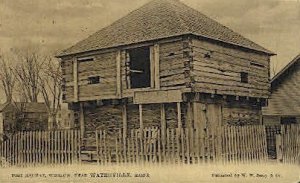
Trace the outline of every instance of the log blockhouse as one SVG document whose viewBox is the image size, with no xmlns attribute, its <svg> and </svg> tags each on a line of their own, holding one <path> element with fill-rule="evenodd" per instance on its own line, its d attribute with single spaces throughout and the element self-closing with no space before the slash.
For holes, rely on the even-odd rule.
<svg viewBox="0 0 300 183">
<path fill-rule="evenodd" d="M 75 113 L 75 123 L 87 137 L 96 129 L 108 130 L 112 135 L 119 128 L 126 130 L 150 127 L 170 128 L 185 127 L 199 128 L 206 132 L 220 125 L 231 124 L 244 125 L 261 123 L 261 109 L 269 95 L 270 57 L 274 54 L 197 11 L 176 0 L 154 0 L 145 5 L 73 46 L 65 50 L 58 55 L 60 59 L 64 78 L 63 93 L 63 99 Z"/>
</svg>

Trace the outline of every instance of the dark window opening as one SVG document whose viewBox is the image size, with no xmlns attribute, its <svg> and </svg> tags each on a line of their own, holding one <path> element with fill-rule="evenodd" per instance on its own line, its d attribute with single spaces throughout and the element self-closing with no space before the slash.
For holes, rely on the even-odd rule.
<svg viewBox="0 0 300 183">
<path fill-rule="evenodd" d="M 62 71 L 62 75 L 66 75 L 66 70 L 67 69 L 63 68 L 60 70 Z"/>
<path fill-rule="evenodd" d="M 174 56 L 176 54 L 172 52 L 167 55 L 169 56 Z"/>
<path fill-rule="evenodd" d="M 77 60 L 80 62 L 85 62 L 94 61 L 94 58 L 92 57 L 88 57 L 84 58 L 78 58 Z"/>
<path fill-rule="evenodd" d="M 185 58 L 189 58 L 190 56 L 190 52 L 188 51 L 183 51 L 183 57 Z"/>
<path fill-rule="evenodd" d="M 281 124 L 283 125 L 296 124 L 297 122 L 297 121 L 296 117 L 281 117 Z"/>
<path fill-rule="evenodd" d="M 88 80 L 88 84 L 96 84 L 100 83 L 100 77 L 98 76 L 94 76 L 96 77 L 89 77 Z"/>
<path fill-rule="evenodd" d="M 63 94 L 62 96 L 62 100 L 66 100 L 66 94 Z"/>
<path fill-rule="evenodd" d="M 62 91 L 66 91 L 66 87 L 65 84 L 63 84 L 61 85 Z"/>
<path fill-rule="evenodd" d="M 244 83 L 248 83 L 249 81 L 248 77 L 248 73 L 244 72 L 241 72 L 241 82 Z"/>
<path fill-rule="evenodd" d="M 265 68 L 265 66 L 264 65 L 252 62 L 249 64 L 257 67 Z"/>
<path fill-rule="evenodd" d="M 61 61 L 61 66 L 62 68 L 65 67 L 65 61 Z"/>
<path fill-rule="evenodd" d="M 150 87 L 151 83 L 150 68 L 150 51 L 149 47 L 140 47 L 142 48 L 137 48 L 129 50 L 130 64 L 130 80 L 131 88 L 145 88 Z"/>
<path fill-rule="evenodd" d="M 209 52 L 205 54 L 204 57 L 205 58 L 211 58 L 211 53 Z"/>
</svg>

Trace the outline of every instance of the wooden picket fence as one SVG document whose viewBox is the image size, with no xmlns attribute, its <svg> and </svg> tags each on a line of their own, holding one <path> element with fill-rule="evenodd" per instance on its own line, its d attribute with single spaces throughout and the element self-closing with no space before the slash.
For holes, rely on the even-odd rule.
<svg viewBox="0 0 300 183">
<path fill-rule="evenodd" d="M 223 126 L 210 131 L 188 128 L 167 129 L 163 132 L 160 128 L 154 128 L 134 129 L 125 135 L 121 129 L 115 134 L 111 134 L 104 130 L 97 130 L 94 142 L 95 149 L 92 153 L 95 160 L 99 164 L 108 164 L 113 163 L 120 164 L 124 163 L 145 164 L 153 163 L 182 164 L 225 163 L 263 163 L 267 161 L 268 157 L 267 138 L 265 126 L 260 125 L 258 126 Z M 9 136 L 2 142 L 0 142 L 0 158 L 1 166 L 24 166 L 47 165 L 68 164 L 81 163 L 83 155 L 82 146 L 83 144 L 80 131 L 76 130 L 61 130 L 59 131 L 41 131 L 19 132 Z M 276 147 L 278 162 L 300 164 L 300 125 L 291 125 L 287 126 L 281 126 L 280 133 L 276 137 Z"/>
<path fill-rule="evenodd" d="M 164 137 L 160 129 L 156 128 L 135 129 L 130 131 L 130 135 L 125 139 L 121 129 L 116 137 L 108 137 L 106 131 L 96 131 L 97 161 L 100 164 L 106 164 L 114 162 L 119 164 L 126 163 L 167 163 L 180 164 L 184 163 L 189 164 L 218 162 L 225 163 L 240 163 L 265 162 L 267 159 L 267 150 L 266 135 L 264 126 L 246 126 L 242 127 L 234 126 L 225 126 L 215 130 L 214 133 L 201 132 L 199 129 L 190 129 L 186 128 L 176 129 L 167 129 Z"/>
<path fill-rule="evenodd" d="M 277 156 L 278 163 L 279 162 L 291 164 L 296 164 L 300 165 L 300 124 L 294 124 L 292 125 L 282 125 L 281 128 L 281 133 L 276 136 Z"/>
<path fill-rule="evenodd" d="M 18 166 L 39 165 L 43 164 L 47 165 L 62 164 L 70 164 L 75 162 L 79 162 L 80 154 L 80 132 L 77 130 L 62 130 L 60 131 L 38 131 L 18 132 L 15 134 L 9 135 L 0 145 L 0 149 L 1 165 L 5 167 L 17 165 Z"/>
<path fill-rule="evenodd" d="M 279 125 L 267 125 L 266 127 L 265 125 L 266 133 L 267 143 L 268 151 L 268 155 L 270 159 L 275 159 L 277 158 L 276 145 L 276 135 L 280 134 L 281 130 L 281 126 Z"/>
</svg>

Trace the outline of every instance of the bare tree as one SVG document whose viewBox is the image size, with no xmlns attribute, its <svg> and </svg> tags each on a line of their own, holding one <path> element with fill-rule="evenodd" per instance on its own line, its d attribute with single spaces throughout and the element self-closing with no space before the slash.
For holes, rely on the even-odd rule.
<svg viewBox="0 0 300 183">
<path fill-rule="evenodd" d="M 45 103 L 47 107 L 49 116 L 48 121 L 48 128 L 53 129 L 51 128 L 55 128 L 56 124 L 56 118 L 57 114 L 61 108 L 61 96 L 62 92 L 61 89 L 62 79 L 62 75 L 59 63 L 56 61 L 50 58 L 48 58 L 44 65 L 40 79 L 40 90 L 43 97 Z"/>
<path fill-rule="evenodd" d="M 13 92 L 15 84 L 15 79 L 16 79 L 13 72 L 13 69 L 9 63 L 8 63 L 10 59 L 7 57 L 0 56 L 0 76 L 1 86 L 4 91 L 6 97 L 6 101 L 7 103 L 11 103 L 12 102 Z"/>
<path fill-rule="evenodd" d="M 277 57 L 276 55 L 274 59 L 272 63 L 271 61 L 271 78 L 273 78 L 278 72 L 278 64 Z"/>
<path fill-rule="evenodd" d="M 21 94 L 23 97 L 24 102 L 37 102 L 38 100 L 38 96 L 40 92 L 40 88 L 39 85 L 41 72 L 43 64 L 45 60 L 45 57 L 40 56 L 37 52 L 29 52 L 19 56 L 22 62 L 15 68 L 15 72 L 20 88 Z"/>
</svg>

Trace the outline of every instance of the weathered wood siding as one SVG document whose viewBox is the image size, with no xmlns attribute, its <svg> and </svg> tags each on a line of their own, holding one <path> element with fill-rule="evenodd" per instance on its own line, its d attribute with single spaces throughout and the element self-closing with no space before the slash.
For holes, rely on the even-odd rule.
<svg viewBox="0 0 300 183">
<path fill-rule="evenodd" d="M 83 101 L 85 100 L 101 98 L 109 98 L 109 96 L 116 96 L 116 52 L 110 52 L 109 53 L 105 53 L 98 55 L 94 56 L 94 61 L 83 62 L 79 62 L 78 67 L 78 75 L 79 95 L 79 100 Z M 94 76 L 100 76 L 100 83 L 96 84 L 88 84 L 88 78 Z"/>
<path fill-rule="evenodd" d="M 280 125 L 281 123 L 281 117 L 279 116 L 263 116 L 263 124 L 266 125 L 272 125 L 270 126 L 276 125 Z"/>
<path fill-rule="evenodd" d="M 223 124 L 226 125 L 257 125 L 261 124 L 261 117 L 262 117 L 260 108 L 256 107 L 246 106 L 234 106 L 226 104 L 227 105 L 224 105 L 222 109 L 223 117 Z"/>
<path fill-rule="evenodd" d="M 263 114 L 267 116 L 300 116 L 300 65 L 299 63 L 295 65 L 293 71 L 284 77 L 279 85 L 273 89 L 269 100 L 268 101 L 268 107 L 264 108 L 263 110 Z"/>
<path fill-rule="evenodd" d="M 169 128 L 174 129 L 172 128 L 177 128 L 178 126 L 177 109 L 176 103 L 168 103 L 170 104 L 165 104 L 165 109 L 166 113 L 165 118 L 166 116 L 166 127 Z"/>
<path fill-rule="evenodd" d="M 222 94 L 229 95 L 245 96 L 263 98 L 267 98 L 269 94 L 269 71 L 270 65 L 269 60 L 269 56 L 265 55 L 257 54 L 253 52 L 247 52 L 239 49 L 231 48 L 219 45 L 202 40 L 193 39 L 192 43 L 193 53 L 192 75 L 195 84 L 194 87 L 196 91 L 201 92 Z M 245 72 L 248 73 L 249 83 L 241 83 L 241 72 Z M 209 54 L 209 57 L 204 55 Z"/>
<path fill-rule="evenodd" d="M 94 135 L 94 131 L 97 129 L 101 130 L 105 130 L 107 131 L 109 135 L 113 135 L 116 131 L 117 129 L 122 128 L 122 106 L 120 105 L 105 105 L 107 106 L 103 106 L 92 108 L 86 108 L 84 109 L 85 129 L 87 137 L 90 137 Z"/>
<path fill-rule="evenodd" d="M 63 78 L 63 86 L 62 88 L 65 101 L 72 101 L 74 98 L 74 83 L 73 74 L 73 62 L 72 58 L 66 58 L 61 61 L 61 65 Z"/>
<path fill-rule="evenodd" d="M 189 67 L 185 65 L 184 48 L 185 40 L 181 40 L 181 41 L 172 42 L 168 43 L 160 44 L 159 48 L 160 62 L 159 66 L 160 68 L 160 85 L 162 89 L 166 89 L 171 87 L 180 88 L 185 88 L 187 83 L 188 82 L 189 82 L 188 78 L 185 75 L 185 71 Z"/>
<path fill-rule="evenodd" d="M 95 60 L 91 61 L 78 61 L 78 91 L 79 101 L 84 101 L 100 99 L 104 99 L 115 98 L 116 92 L 116 52 L 112 51 L 113 52 L 103 53 L 91 56 Z M 65 101 L 70 102 L 74 99 L 74 70 L 73 66 L 75 58 L 69 58 L 62 60 L 62 66 L 64 82 L 65 82 L 64 87 Z M 96 84 L 89 84 L 88 78 L 96 76 L 100 76 L 100 83 Z"/>
<path fill-rule="evenodd" d="M 78 91 L 79 101 L 84 101 L 102 99 L 110 99 L 119 98 L 120 96 L 117 96 L 117 60 L 118 50 L 120 53 L 120 68 L 121 72 L 119 76 L 120 79 L 121 97 L 132 97 L 135 90 L 130 88 L 129 56 L 127 52 L 127 48 L 120 48 L 119 50 L 113 49 L 113 50 L 101 53 L 94 53 L 91 57 L 95 59 L 92 61 L 83 61 L 85 62 L 78 61 Z M 161 43 L 158 44 L 159 60 L 158 68 L 159 72 L 159 83 L 160 89 L 166 90 L 164 89 L 186 88 L 186 84 L 190 83 L 190 78 L 186 71 L 189 70 L 189 65 L 185 63 L 188 61 L 184 52 L 187 40 L 182 39 L 178 39 L 173 41 Z M 84 55 L 77 55 L 79 56 L 64 58 L 62 60 L 62 66 L 64 82 L 64 86 L 63 88 L 66 102 L 71 102 L 74 98 L 74 74 L 74 60 L 86 56 Z M 100 76 L 100 84 L 88 84 L 88 77 Z M 154 89 L 154 87 L 148 89 L 150 90 Z M 149 47 L 153 47 L 153 45 L 149 45 Z M 152 54 L 151 58 L 154 59 Z"/>
</svg>

